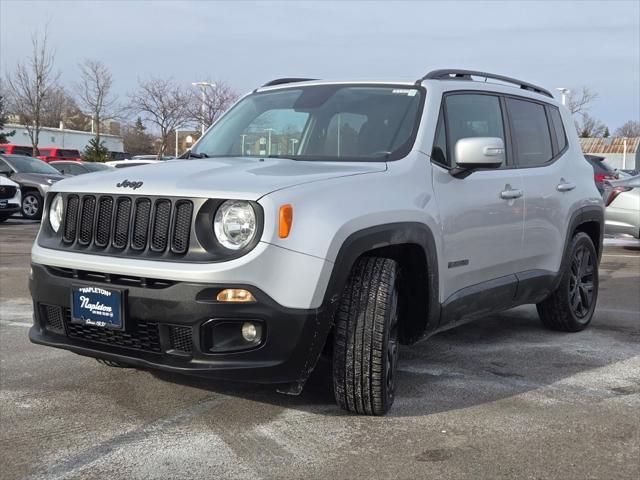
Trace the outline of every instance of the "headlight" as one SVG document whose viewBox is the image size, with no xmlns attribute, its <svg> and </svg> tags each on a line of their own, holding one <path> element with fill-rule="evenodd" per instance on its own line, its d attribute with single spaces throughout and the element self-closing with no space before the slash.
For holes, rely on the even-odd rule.
<svg viewBox="0 0 640 480">
<path fill-rule="evenodd" d="M 227 200 L 218 209 L 215 215 L 214 222 L 214 231 L 217 239 L 222 246 L 231 250 L 239 250 L 247 246 L 253 239 L 256 233 L 256 214 L 250 203 L 246 201 L 232 200 Z"/>
<path fill-rule="evenodd" d="M 63 200 L 61 195 L 57 194 L 54 198 L 51 204 L 49 212 L 49 221 L 51 226 L 53 230 L 57 233 L 60 227 L 62 219 L 63 211 Z"/>
</svg>

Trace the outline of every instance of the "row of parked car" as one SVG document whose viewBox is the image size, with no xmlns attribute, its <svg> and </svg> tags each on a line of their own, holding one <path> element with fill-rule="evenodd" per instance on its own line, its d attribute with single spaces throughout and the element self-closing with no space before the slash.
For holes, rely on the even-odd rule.
<svg viewBox="0 0 640 480">
<path fill-rule="evenodd" d="M 52 184 L 69 176 L 73 176 L 148 164 L 171 159 L 175 157 L 164 157 L 159 161 L 155 155 L 144 155 L 134 156 L 129 159 L 117 160 L 101 163 L 82 161 L 79 150 L 55 148 L 39 148 L 37 157 L 32 157 L 33 149 L 29 146 L 9 144 L 0 144 L 0 222 L 4 222 L 14 214 L 19 213 L 26 219 L 37 220 L 41 218 L 46 193 Z"/>
<path fill-rule="evenodd" d="M 137 166 L 175 159 L 175 157 L 164 157 L 159 161 L 155 155 L 143 155 L 135 156 L 130 159 L 111 161 L 103 163 L 87 162 L 82 161 L 77 150 L 51 149 L 39 149 L 41 155 L 37 158 L 31 157 L 31 147 L 18 147 L 10 145 L 12 153 L 0 153 L 0 223 L 19 211 L 24 218 L 36 220 L 41 218 L 44 196 L 52 184 L 69 176 L 112 170 L 118 168 Z M 594 168 L 594 180 L 605 201 L 606 209 L 606 234 L 628 234 L 640 239 L 640 177 L 637 171 L 628 171 L 618 170 L 607 164 L 603 156 L 585 155 L 585 159 Z M 0 149 L 8 151 L 7 145 L 0 145 Z"/>
</svg>

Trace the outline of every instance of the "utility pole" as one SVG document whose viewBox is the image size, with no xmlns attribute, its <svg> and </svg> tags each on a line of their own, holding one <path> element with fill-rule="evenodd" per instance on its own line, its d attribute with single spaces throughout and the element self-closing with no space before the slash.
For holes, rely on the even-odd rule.
<svg viewBox="0 0 640 480">
<path fill-rule="evenodd" d="M 206 93 L 206 87 L 210 87 L 215 88 L 216 85 L 214 83 L 204 82 L 193 82 L 191 86 L 196 86 L 201 88 L 202 97 L 201 110 L 202 121 L 201 130 L 202 134 L 204 134 L 206 129 L 205 121 L 206 103 L 207 98 Z"/>
</svg>

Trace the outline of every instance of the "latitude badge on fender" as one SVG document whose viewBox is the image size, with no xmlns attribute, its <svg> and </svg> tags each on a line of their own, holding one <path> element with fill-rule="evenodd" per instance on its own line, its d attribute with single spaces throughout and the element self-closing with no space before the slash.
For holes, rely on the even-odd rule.
<svg viewBox="0 0 640 480">
<path fill-rule="evenodd" d="M 125 180 L 117 184 L 116 183 L 116 187 L 121 188 L 130 188 L 134 189 L 134 190 L 139 188 L 143 185 L 143 181 L 130 181 L 126 179 Z"/>
</svg>

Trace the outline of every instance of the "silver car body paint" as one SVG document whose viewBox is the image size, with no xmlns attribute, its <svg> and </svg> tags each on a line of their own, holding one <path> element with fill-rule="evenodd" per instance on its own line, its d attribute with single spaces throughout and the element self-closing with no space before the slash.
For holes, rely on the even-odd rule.
<svg viewBox="0 0 640 480">
<path fill-rule="evenodd" d="M 34 244 L 32 255 L 34 263 L 182 281 L 249 284 L 258 287 L 283 306 L 295 308 L 314 308 L 320 305 L 341 246 L 351 234 L 370 227 L 401 222 L 417 222 L 428 226 L 434 235 L 439 268 L 439 289 L 441 302 L 460 289 L 503 275 L 530 269 L 558 272 L 571 215 L 580 208 L 591 205 L 603 206 L 594 182 L 591 167 L 584 161 L 569 112 L 552 98 L 544 97 L 544 101 L 560 108 L 568 137 L 568 149 L 554 162 L 541 167 L 478 171 L 464 179 L 454 178 L 444 169 L 429 161 L 443 93 L 457 90 L 502 93 L 540 100 L 539 94 L 503 85 L 459 80 L 453 81 L 426 80 L 422 82 L 427 92 L 422 117 L 413 148 L 402 160 L 388 162 L 308 162 L 277 159 L 235 158 L 174 161 L 126 169 L 94 176 L 88 183 L 86 177 L 76 177 L 54 185 L 52 191 L 115 193 L 127 193 L 115 185 L 125 180 L 144 182 L 135 194 L 255 200 L 264 208 L 264 226 L 261 241 L 255 249 L 240 258 L 222 263 L 196 264 L 109 257 L 46 249 Z M 293 205 L 293 225 L 290 235 L 283 239 L 278 236 L 278 208 L 285 204 Z M 500 199 L 500 193 L 504 188 L 522 190 L 522 197 L 511 200 Z M 452 269 L 448 263 L 468 259 L 468 264 Z M 560 184 L 571 184 L 571 190 L 559 191 Z M 378 82 L 379 83 L 415 85 L 411 82 Z M 287 88 L 291 85 L 280 85 L 259 90 Z M 324 84 L 333 82 L 305 82 L 298 85 Z"/>
</svg>

